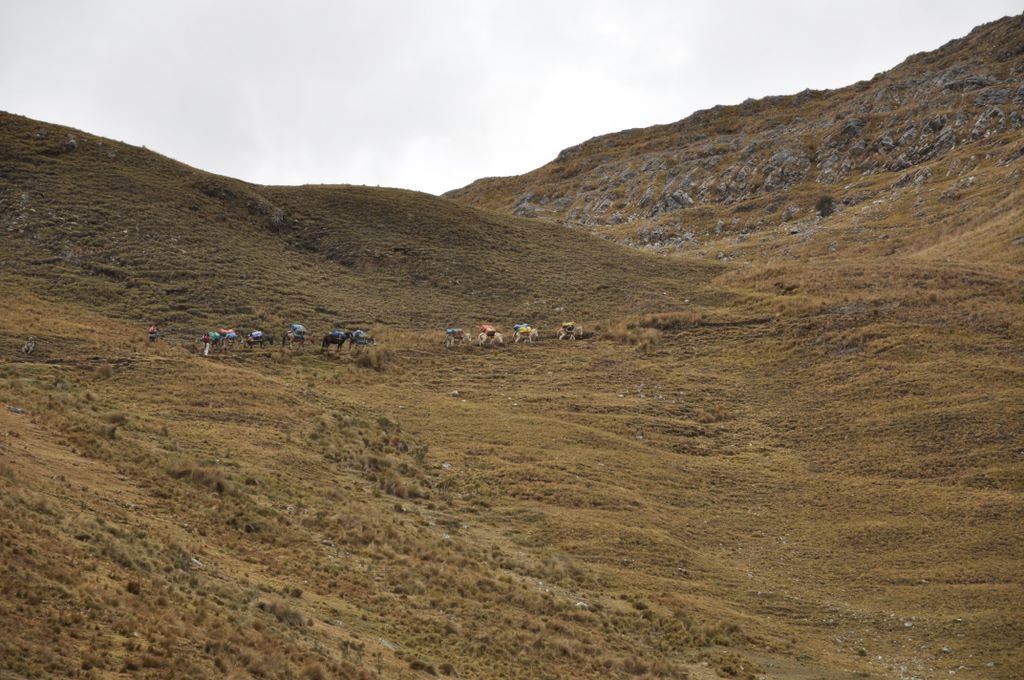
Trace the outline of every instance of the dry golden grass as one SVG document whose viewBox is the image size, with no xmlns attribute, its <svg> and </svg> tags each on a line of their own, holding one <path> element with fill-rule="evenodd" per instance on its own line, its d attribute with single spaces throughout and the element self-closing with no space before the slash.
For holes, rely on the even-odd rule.
<svg viewBox="0 0 1024 680">
<path fill-rule="evenodd" d="M 769 97 L 703 110 L 677 122 L 597 136 L 565 150 L 554 161 L 520 176 L 481 179 L 444 195 L 463 204 L 512 215 L 525 204 L 537 220 L 594 232 L 615 240 L 645 243 L 640 232 L 660 229 L 683 238 L 677 246 L 680 257 L 759 263 L 771 259 L 915 256 L 983 264 L 1024 265 L 1024 144 L 1018 100 L 994 107 L 979 96 L 995 90 L 943 88 L 936 83 L 973 75 L 991 79 L 991 87 L 1017 93 L 1024 59 L 1014 47 L 1024 41 L 1024 20 L 1017 14 L 983 26 L 932 52 L 917 54 L 889 71 L 841 89 Z M 806 160 L 806 169 L 794 170 L 785 181 L 768 181 L 775 155 L 783 151 Z M 1016 120 L 984 132 L 973 127 L 990 114 Z M 824 195 L 834 199 L 836 212 L 817 220 L 817 205 Z M 657 204 L 679 190 L 695 201 L 689 206 Z M 955 138 L 952 146 L 935 145 L 939 129 Z M 860 131 L 849 137 L 843 129 L 856 122 Z M 677 244 L 652 244 L 673 254 Z"/>
<path fill-rule="evenodd" d="M 431 199 L 354 189 L 264 189 L 213 177 L 175 209 L 182 176 L 196 183 L 198 173 L 114 144 L 130 165 L 89 185 L 110 215 L 74 236 L 118 260 L 64 259 L 58 246 L 70 231 L 33 222 L 37 240 L 2 231 L 4 312 L 0 340 L 0 671 L 16 677 L 105 677 L 131 673 L 160 677 L 692 677 L 939 677 L 1014 678 L 1021 665 L 1022 467 L 1024 291 L 1015 264 L 958 264 L 923 256 L 764 261 L 752 266 L 698 266 L 594 245 L 598 264 L 573 280 L 593 244 L 577 235 L 449 207 Z M 321 327 L 358 322 L 372 329 L 380 344 L 358 352 L 322 353 L 319 347 L 228 352 L 208 359 L 189 351 L 198 332 L 228 315 L 277 328 L 305 313 Z M 498 299 L 508 280 L 464 290 L 418 279 L 441 270 L 425 263 L 461 232 L 467 254 L 495 223 L 509 229 L 508 262 L 562 241 L 517 300 Z M 20 147 L 2 186 L 5 216 L 22 188 L 38 180 L 56 193 L 32 193 L 38 205 L 68 211 L 70 190 L 102 157 L 33 154 Z M 225 271 L 223 278 L 156 285 L 165 247 L 192 234 L 189 199 L 197 201 L 220 238 L 190 253 L 187 272 Z M 172 204 L 154 212 L 159 238 L 117 243 L 116 176 Z M 448 321 L 471 330 L 480 319 L 535 322 L 543 331 L 536 345 L 442 348 Z M 402 232 L 424 255 L 376 267 L 392 238 L 372 234 L 391 209 L 418 211 Z M 281 232 L 259 208 L 250 216 L 246 194 L 271 201 L 296 220 Z M 585 340 L 556 343 L 551 332 L 568 315 L 594 334 Z M 151 348 L 142 335 L 152 313 L 174 318 L 164 340 Z M 40 337 L 37 356 L 18 353 L 27 334 Z M 23 135 L 45 125 L 5 120 Z"/>
</svg>

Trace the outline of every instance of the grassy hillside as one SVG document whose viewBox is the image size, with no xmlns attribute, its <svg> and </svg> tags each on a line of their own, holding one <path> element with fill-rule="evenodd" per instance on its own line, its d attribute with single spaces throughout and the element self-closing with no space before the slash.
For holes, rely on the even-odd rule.
<svg viewBox="0 0 1024 680">
<path fill-rule="evenodd" d="M 550 163 L 522 176 L 484 179 L 445 195 L 461 203 L 540 219 L 601 234 L 634 246 L 704 258 L 759 262 L 769 258 L 827 257 L 837 259 L 938 252 L 974 263 L 1024 263 L 1021 187 L 1024 170 L 1024 50 L 1024 16 L 1018 15 L 984 25 L 934 51 L 915 55 L 891 70 L 845 88 L 771 97 L 700 111 L 678 122 L 600 136 L 564 150 Z M 977 230 L 976 225 L 991 223 L 995 206 L 1007 217 L 1000 228 Z M 819 218 L 818 202 L 828 196 L 832 206 Z"/>
<path fill-rule="evenodd" d="M 202 173 L 140 149 L 6 114 L 0 120 L 0 492 L 0 675 L 22 677 L 694 678 L 1015 678 L 1024 660 L 1023 563 L 1024 421 L 1024 277 L 1012 258 L 986 265 L 946 262 L 953 240 L 936 237 L 927 256 L 801 257 L 710 263 L 639 252 L 543 222 L 493 215 L 420 194 L 354 187 L 259 187 Z M 359 355 L 305 349 L 237 351 L 204 359 L 190 347 L 194 334 L 214 325 L 281 327 L 298 318 L 317 331 L 339 321 L 372 325 L 382 343 Z M 505 324 L 527 317 L 544 330 L 539 344 L 443 350 L 440 327 L 486 319 Z M 1012 233 L 1018 206 L 1008 199 L 979 208 L 965 234 Z M 593 334 L 584 341 L 556 343 L 550 327 L 571 314 Z M 171 331 L 153 347 L 142 335 L 152 319 Z M 35 355 L 18 352 L 29 334 L 40 339 Z"/>
<path fill-rule="evenodd" d="M 22 284 L 64 299 L 85 301 L 117 316 L 170 326 L 182 334 L 216 324 L 277 329 L 299 319 L 317 331 L 335 323 L 390 324 L 442 329 L 448 321 L 468 325 L 480 320 L 508 323 L 521 314 L 543 323 L 574 315 L 590 316 L 686 293 L 688 281 L 712 271 L 703 265 L 669 266 L 655 258 L 629 255 L 605 241 L 522 220 L 483 213 L 423 194 L 358 187 L 260 187 L 194 170 L 144 150 L 7 114 L 0 114 L 0 212 L 5 216 L 4 244 L 5 274 L 31 277 Z"/>
</svg>

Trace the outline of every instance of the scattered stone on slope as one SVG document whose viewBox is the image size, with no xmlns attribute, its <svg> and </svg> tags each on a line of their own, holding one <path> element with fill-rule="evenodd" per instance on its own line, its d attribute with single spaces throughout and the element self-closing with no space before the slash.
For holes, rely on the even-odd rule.
<svg viewBox="0 0 1024 680">
<path fill-rule="evenodd" d="M 978 117 L 971 131 L 971 138 L 977 139 L 989 136 L 995 132 L 1000 132 L 1005 129 L 1006 121 L 1006 115 L 1000 107 L 996 106 L 991 108 L 987 111 Z"/>
<path fill-rule="evenodd" d="M 867 124 L 865 120 L 857 118 L 851 118 L 845 122 L 840 131 L 839 134 L 844 137 L 859 137 L 861 133 Z"/>
<path fill-rule="evenodd" d="M 1003 88 L 991 88 L 980 91 L 975 98 L 975 103 L 979 106 L 989 106 L 1002 105 L 1008 103 L 1010 99 L 1010 90 Z"/>
<path fill-rule="evenodd" d="M 945 84 L 944 89 L 948 91 L 959 92 L 974 90 L 990 86 L 996 82 L 994 78 L 986 75 L 980 75 L 972 74 Z"/>
<path fill-rule="evenodd" d="M 562 223 L 590 227 L 630 224 L 645 228 L 622 238 L 634 246 L 661 249 L 697 242 L 686 238 L 676 215 L 686 214 L 686 228 L 696 234 L 720 236 L 727 228 L 721 213 L 762 210 L 780 217 L 743 224 L 746 232 L 782 225 L 798 218 L 815 185 L 846 185 L 843 191 L 833 190 L 838 204 L 853 205 L 880 197 L 876 192 L 926 184 L 933 175 L 954 178 L 970 172 L 993 157 L 988 141 L 1024 126 L 1024 51 L 1011 49 L 994 54 L 991 44 L 1024 43 L 1020 19 L 1000 21 L 926 55 L 917 55 L 890 71 L 838 91 L 804 91 L 797 95 L 767 97 L 735 106 L 715 106 L 668 125 L 606 135 L 562 151 L 553 165 L 554 174 L 539 173 L 536 182 L 518 188 L 513 213 L 531 217 L 550 217 Z M 566 201 L 547 205 L 532 195 L 547 190 L 546 180 L 554 182 Z M 990 162 L 1005 165 L 1020 157 L 1016 142 L 1009 144 Z M 943 200 L 958 200 L 963 186 L 945 191 Z M 892 172 L 893 176 L 877 182 L 857 179 Z M 956 154 L 943 168 L 932 162 Z"/>
</svg>

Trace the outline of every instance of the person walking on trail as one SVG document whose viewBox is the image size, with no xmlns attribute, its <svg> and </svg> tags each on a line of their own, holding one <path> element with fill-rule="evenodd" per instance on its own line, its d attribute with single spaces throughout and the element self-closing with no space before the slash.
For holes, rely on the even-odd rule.
<svg viewBox="0 0 1024 680">
<path fill-rule="evenodd" d="M 157 325 L 154 324 L 149 327 L 148 332 L 148 337 L 151 344 L 155 342 L 159 337 L 160 333 Z"/>
</svg>

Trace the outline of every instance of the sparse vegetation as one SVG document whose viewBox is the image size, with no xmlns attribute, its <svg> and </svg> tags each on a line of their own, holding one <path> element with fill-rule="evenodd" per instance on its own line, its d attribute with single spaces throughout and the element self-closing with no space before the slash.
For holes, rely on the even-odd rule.
<svg viewBox="0 0 1024 680">
<path fill-rule="evenodd" d="M 896 676 L 915 661 L 962 677 L 1011 678 L 1020 665 L 1021 466 L 1023 296 L 1019 255 L 1002 251 L 1020 220 L 1019 188 L 975 209 L 964 249 L 962 228 L 894 211 L 863 225 L 849 220 L 867 202 L 845 202 L 878 177 L 852 181 L 827 229 L 847 247 L 863 238 L 857 258 L 798 241 L 811 221 L 801 214 L 780 232 L 792 256 L 778 258 L 732 221 L 721 228 L 731 253 L 758 253 L 754 262 L 715 264 L 634 252 L 545 223 L 487 214 L 416 193 L 352 187 L 259 187 L 202 173 L 132 147 L 2 113 L 0 123 L 3 324 L 0 337 L 0 676 L 97 677 L 127 673 L 196 678 L 471 677 L 643 678 Z M 340 324 L 371 328 L 381 343 L 355 352 L 321 354 L 319 347 L 228 352 L 210 359 L 189 351 L 198 332 L 225 323 L 279 331 L 295 319 L 318 331 Z M 539 343 L 494 349 L 440 347 L 442 324 L 449 319 L 529 320 L 542 330 Z M 592 155 L 562 159 L 563 178 L 596 182 Z M 594 333 L 576 341 L 553 341 L 556 325 L 572 317 Z M 729 219 L 747 219 L 763 208 L 756 198 L 729 205 Z M 745 129 L 727 110 L 706 129 L 724 135 Z M 703 159 L 735 151 L 726 139 L 701 140 Z M 157 348 L 141 336 L 151 319 L 166 330 Z M 813 204 L 817 184 L 778 206 Z M 922 212 L 949 203 L 922 192 Z M 718 220 L 719 209 L 693 206 L 701 220 Z M 40 340 L 32 356 L 19 351 L 29 333 Z M 652 143 L 638 130 L 623 152 Z M 537 196 L 575 196 L 557 186 Z M 810 134 L 800 148 L 824 148 Z"/>
<path fill-rule="evenodd" d="M 815 203 L 815 208 L 816 214 L 823 218 L 832 215 L 835 209 L 834 199 L 829 195 L 821 195 Z"/>
<path fill-rule="evenodd" d="M 355 358 L 355 362 L 358 366 L 375 370 L 381 372 L 388 370 L 394 363 L 394 352 L 388 348 L 372 346 L 359 351 Z"/>
</svg>

